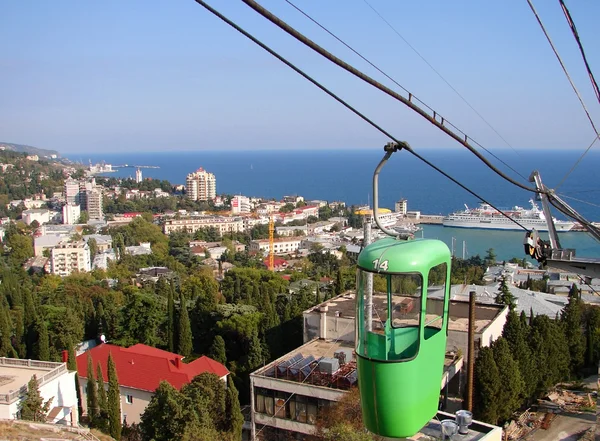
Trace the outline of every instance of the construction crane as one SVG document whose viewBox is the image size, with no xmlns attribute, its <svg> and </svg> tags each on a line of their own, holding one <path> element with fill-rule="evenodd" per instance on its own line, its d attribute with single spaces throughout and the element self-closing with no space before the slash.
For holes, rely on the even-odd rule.
<svg viewBox="0 0 600 441">
<path fill-rule="evenodd" d="M 269 220 L 269 251 L 268 264 L 268 268 L 270 271 L 274 271 L 274 217 L 272 213 L 271 214 Z"/>
</svg>

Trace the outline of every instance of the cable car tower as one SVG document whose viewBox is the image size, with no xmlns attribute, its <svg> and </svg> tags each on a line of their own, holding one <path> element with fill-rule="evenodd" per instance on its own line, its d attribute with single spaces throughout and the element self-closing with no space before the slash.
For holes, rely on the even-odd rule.
<svg viewBox="0 0 600 441">
<path fill-rule="evenodd" d="M 380 230 L 390 236 L 367 245 L 359 255 L 356 302 L 356 349 L 358 378 L 363 419 L 368 430 L 384 437 L 402 438 L 416 435 L 437 413 L 446 348 L 448 319 L 451 252 L 443 242 L 429 239 L 399 240 L 398 233 L 387 229 L 380 222 L 378 216 L 378 174 L 392 153 L 405 146 L 390 142 L 385 147 L 385 156 L 376 168 L 373 178 L 373 218 Z M 386 292 L 375 292 L 370 281 L 374 277 L 385 279 Z M 438 294 L 434 303 L 430 298 L 434 293 Z M 440 293 L 444 294 L 441 303 L 438 299 Z"/>
</svg>

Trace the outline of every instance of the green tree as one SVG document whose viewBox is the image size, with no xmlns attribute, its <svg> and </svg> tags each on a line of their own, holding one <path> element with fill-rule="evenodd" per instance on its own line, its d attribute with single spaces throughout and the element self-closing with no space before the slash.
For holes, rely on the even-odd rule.
<svg viewBox="0 0 600 441">
<path fill-rule="evenodd" d="M 175 348 L 174 342 L 175 332 L 175 311 L 173 295 L 173 291 L 170 289 L 168 290 L 167 311 L 167 347 L 169 352 L 174 352 Z"/>
<path fill-rule="evenodd" d="M 108 395 L 108 409 L 109 431 L 110 435 L 118 441 L 121 437 L 121 433 L 122 427 L 120 407 L 120 396 L 118 379 L 115 364 L 111 355 L 109 353 L 108 362 L 108 378 L 109 382 Z"/>
<path fill-rule="evenodd" d="M 39 390 L 39 384 L 35 374 L 28 383 L 26 395 L 20 406 L 20 413 L 21 419 L 35 421 L 45 422 L 46 418 L 52 399 L 51 399 L 44 403 Z"/>
<path fill-rule="evenodd" d="M 45 321 L 41 318 L 37 318 L 35 325 L 35 333 L 37 337 L 37 341 L 34 343 L 34 347 L 33 354 L 35 359 L 45 361 L 50 361 L 50 354 L 49 339 L 47 327 Z"/>
<path fill-rule="evenodd" d="M 515 297 L 511 292 L 505 277 L 501 279 L 499 291 L 496 296 L 495 300 L 496 304 L 507 305 L 511 311 L 515 309 L 516 305 Z"/>
<path fill-rule="evenodd" d="M 96 383 L 94 379 L 94 375 L 93 364 L 91 356 L 88 353 L 87 364 L 87 412 L 90 424 L 91 427 L 96 427 L 96 422 L 99 412 L 99 407 L 97 391 L 96 387 Z"/>
<path fill-rule="evenodd" d="M 180 298 L 180 306 L 178 334 L 178 353 L 185 357 L 190 355 L 193 347 L 191 327 L 186 303 L 183 293 L 181 293 Z"/>
<path fill-rule="evenodd" d="M 10 259 L 16 264 L 20 265 L 27 259 L 33 256 L 34 254 L 33 246 L 31 237 L 19 234 L 14 234 L 7 239 L 6 244 L 10 249 Z"/>
<path fill-rule="evenodd" d="M 81 211 L 80 216 L 77 223 L 80 224 L 86 224 L 89 220 L 89 214 L 88 212 L 84 210 L 85 211 Z"/>
<path fill-rule="evenodd" d="M 500 374 L 494 358 L 493 350 L 487 346 L 480 349 L 480 350 L 475 362 L 474 373 L 474 414 L 476 418 L 495 425 L 499 419 L 500 404 L 498 401 L 499 391 L 502 386 L 500 378 Z"/>
<path fill-rule="evenodd" d="M 213 343 L 209 351 L 209 357 L 225 365 L 227 360 L 226 357 L 226 348 L 224 339 L 220 335 L 216 335 L 213 341 Z"/>
<path fill-rule="evenodd" d="M 494 358 L 499 374 L 500 382 L 501 386 L 498 391 L 498 419 L 503 422 L 508 420 L 514 411 L 519 409 L 524 391 L 524 383 L 517 363 L 513 358 L 510 347 L 507 341 L 502 337 L 494 342 L 493 349 Z"/>
<path fill-rule="evenodd" d="M 226 410 L 224 416 L 225 420 L 223 429 L 232 434 L 232 438 L 239 441 L 242 437 L 242 431 L 244 420 L 240 406 L 238 393 L 230 374 L 227 379 L 226 402 Z"/>
<path fill-rule="evenodd" d="M 529 331 L 529 327 L 523 312 L 520 318 L 515 311 L 510 311 L 503 331 L 503 337 L 508 343 L 513 356 L 519 367 L 524 383 L 523 398 L 528 400 L 534 396 L 538 381 L 538 373 L 535 367 L 528 341 Z"/>
<path fill-rule="evenodd" d="M 484 260 L 488 266 L 497 264 L 496 263 L 496 259 L 497 257 L 495 252 L 493 248 L 489 248 L 486 252 L 486 256 Z"/>
<path fill-rule="evenodd" d="M 89 238 L 87 242 L 89 248 L 91 260 L 93 261 L 98 251 L 98 247 L 96 239 L 92 238 Z"/>
<path fill-rule="evenodd" d="M 108 400 L 107 395 L 102 368 L 100 363 L 97 364 L 96 379 L 98 398 L 98 406 L 99 410 L 98 417 L 96 423 L 97 428 L 104 432 L 108 432 L 109 428 Z"/>
<path fill-rule="evenodd" d="M 563 309 L 561 313 L 561 321 L 564 326 L 565 335 L 569 349 L 571 374 L 576 374 L 580 368 L 584 365 L 585 358 L 586 344 L 585 337 L 583 331 L 583 322 L 582 318 L 583 312 L 583 303 L 580 299 L 580 292 L 574 283 L 570 290 L 568 303 Z"/>
</svg>

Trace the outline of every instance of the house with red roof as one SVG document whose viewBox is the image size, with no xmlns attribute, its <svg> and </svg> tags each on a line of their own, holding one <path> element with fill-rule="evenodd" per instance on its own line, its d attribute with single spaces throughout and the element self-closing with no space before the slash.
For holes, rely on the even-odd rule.
<svg viewBox="0 0 600 441">
<path fill-rule="evenodd" d="M 92 358 L 95 378 L 98 362 L 101 365 L 106 389 L 108 389 L 108 373 L 107 362 L 110 353 L 115 363 L 120 389 L 122 419 L 129 424 L 140 422 L 140 418 L 158 386 L 163 379 L 179 390 L 198 375 L 205 372 L 214 373 L 226 382 L 229 371 L 224 365 L 204 355 L 190 363 L 183 363 L 183 356 L 142 344 L 139 344 L 126 348 L 110 344 L 101 344 L 82 354 L 77 357 L 77 370 L 79 375 L 83 409 L 87 412 L 86 406 L 87 400 L 87 374 L 88 355 Z"/>
</svg>

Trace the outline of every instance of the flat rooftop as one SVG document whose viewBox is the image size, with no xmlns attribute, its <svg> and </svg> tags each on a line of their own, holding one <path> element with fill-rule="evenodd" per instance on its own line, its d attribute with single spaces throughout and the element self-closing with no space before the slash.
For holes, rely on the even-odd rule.
<svg viewBox="0 0 600 441">
<path fill-rule="evenodd" d="M 19 395 L 25 391 L 28 383 L 34 374 L 36 376 L 40 386 L 67 371 L 66 363 L 47 362 L 43 361 L 19 359 L 0 357 L 0 403 L 10 403 L 19 397 Z"/>
<path fill-rule="evenodd" d="M 20 389 L 23 385 L 27 385 L 33 375 L 36 375 L 38 381 L 47 373 L 52 369 L 42 369 L 7 366 L 0 366 L 0 394 L 7 394 Z"/>
<path fill-rule="evenodd" d="M 349 291 L 311 308 L 304 312 L 309 313 L 319 314 L 321 306 L 328 306 L 327 316 L 332 317 L 355 318 L 356 309 L 355 304 L 355 291 Z M 449 330 L 464 332 L 468 332 L 468 301 L 455 300 L 451 300 L 449 308 L 450 315 L 449 320 Z M 487 327 L 502 310 L 503 306 L 481 303 L 477 303 L 475 314 L 475 332 L 479 333 L 486 329 Z M 385 316 L 385 309 L 387 306 L 387 299 L 385 294 L 376 291 L 373 295 L 374 309 L 381 316 Z M 442 299 L 434 299 L 441 303 Z"/>
<path fill-rule="evenodd" d="M 253 375 L 307 384 L 313 384 L 342 390 L 346 390 L 356 385 L 357 381 L 356 366 L 356 360 L 354 352 L 354 344 L 338 340 L 338 341 L 315 339 L 310 341 L 254 372 Z M 335 355 L 343 352 L 344 363 L 338 359 L 339 369 L 331 373 L 326 372 L 321 366 L 319 361 L 332 361 Z M 444 363 L 444 373 L 448 372 L 451 378 L 456 370 L 454 366 L 456 360 L 453 354 L 447 352 Z"/>
</svg>

